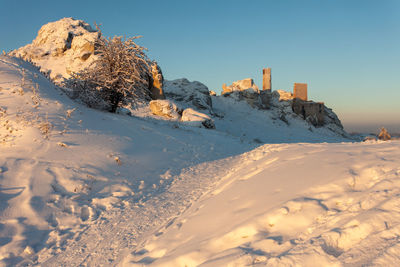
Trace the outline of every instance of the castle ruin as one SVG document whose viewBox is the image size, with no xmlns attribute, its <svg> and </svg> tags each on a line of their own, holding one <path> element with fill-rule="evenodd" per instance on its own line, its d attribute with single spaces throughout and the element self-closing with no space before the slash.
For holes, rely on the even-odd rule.
<svg viewBox="0 0 400 267">
<path fill-rule="evenodd" d="M 303 117 L 303 119 L 308 121 L 315 126 L 322 126 L 324 123 L 324 102 L 318 102 L 308 101 L 307 89 L 308 87 L 307 83 L 294 83 L 293 94 L 292 108 L 293 112 Z"/>
<path fill-rule="evenodd" d="M 315 126 L 322 126 L 324 123 L 324 103 L 322 102 L 305 101 L 301 99 L 297 98 L 294 98 L 292 104 L 292 108 L 293 112 L 301 116 L 302 116 L 303 119 L 308 121 Z"/>
<path fill-rule="evenodd" d="M 223 85 L 223 95 L 228 95 L 233 92 L 235 87 L 238 87 L 240 92 L 241 97 L 246 99 L 246 100 L 251 106 L 263 109 L 268 109 L 271 107 L 272 91 L 272 83 L 271 68 L 263 68 L 262 72 L 263 74 L 263 85 L 262 90 L 259 91 L 257 87 L 251 78 L 246 79 L 235 82 L 230 86 Z M 288 100 L 291 101 L 292 111 L 315 126 L 322 126 L 324 123 L 324 115 L 325 107 L 323 102 L 308 101 L 308 83 L 294 83 L 293 92 Z M 247 88 L 257 88 L 255 92 L 251 94 L 246 94 Z M 257 105 L 257 100 L 259 104 Z"/>
<path fill-rule="evenodd" d="M 308 100 L 307 95 L 307 83 L 294 83 L 293 93 L 293 97 L 296 99 L 300 99 L 304 101 L 306 101 Z"/>
<path fill-rule="evenodd" d="M 271 68 L 264 68 L 263 71 L 263 90 L 267 90 L 271 91 L 272 89 L 271 71 Z"/>
</svg>

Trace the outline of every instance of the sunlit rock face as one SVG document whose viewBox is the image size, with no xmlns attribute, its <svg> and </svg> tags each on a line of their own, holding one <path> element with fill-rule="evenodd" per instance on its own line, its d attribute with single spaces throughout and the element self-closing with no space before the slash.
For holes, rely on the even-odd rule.
<svg viewBox="0 0 400 267">
<path fill-rule="evenodd" d="M 165 99 L 164 93 L 163 91 L 164 79 L 160 66 L 156 63 L 154 62 L 151 66 L 151 70 L 150 70 L 152 78 L 151 92 L 151 95 L 153 99 Z"/>
<path fill-rule="evenodd" d="M 222 94 L 229 93 L 237 91 L 255 93 L 259 93 L 259 88 L 254 83 L 253 79 L 249 78 L 247 78 L 245 79 L 236 81 L 231 84 L 233 85 L 226 86 L 226 84 L 224 84 L 222 88 L 223 90 Z"/>
<path fill-rule="evenodd" d="M 260 92 L 258 86 L 254 84 L 254 83 L 253 79 L 249 78 L 244 79 L 236 81 L 227 87 L 225 83 L 222 87 L 223 91 L 222 90 L 222 95 L 227 96 L 229 96 L 238 100 L 242 100 L 244 99 L 250 106 L 259 108 L 262 106 L 262 102 L 260 96 Z"/>
<path fill-rule="evenodd" d="M 63 19 L 45 24 L 39 31 L 37 36 L 32 43 L 11 52 L 10 55 L 22 58 L 25 60 L 31 61 L 40 67 L 41 71 L 49 74 L 51 79 L 57 82 L 61 81 L 65 78 L 69 78 L 72 72 L 78 72 L 84 68 L 89 66 L 97 57 L 94 52 L 96 40 L 100 37 L 100 33 L 92 28 L 89 24 L 81 20 L 77 20 L 72 18 L 63 18 Z"/>
<path fill-rule="evenodd" d="M 182 112 L 176 105 L 173 101 L 169 100 L 152 100 L 149 106 L 152 113 L 152 114 L 170 119 L 174 119 L 177 120 L 181 117 L 179 113 L 183 113 Z"/>
<path fill-rule="evenodd" d="M 274 98 L 278 98 L 280 102 L 281 101 L 288 101 L 293 99 L 293 94 L 290 92 L 289 92 L 282 90 L 275 90 L 277 91 L 273 91 L 272 93 L 274 97 Z"/>
</svg>

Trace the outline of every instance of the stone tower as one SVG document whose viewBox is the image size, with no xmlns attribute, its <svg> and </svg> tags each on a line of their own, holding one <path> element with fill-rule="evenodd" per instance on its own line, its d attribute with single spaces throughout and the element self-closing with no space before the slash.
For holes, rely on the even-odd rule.
<svg viewBox="0 0 400 267">
<path fill-rule="evenodd" d="M 271 91 L 272 87 L 271 82 L 271 68 L 264 68 L 263 71 L 263 90 L 266 90 Z"/>
<path fill-rule="evenodd" d="M 307 83 L 294 83 L 293 96 L 295 98 L 300 99 L 304 101 L 306 101 L 308 100 L 307 91 Z"/>
</svg>

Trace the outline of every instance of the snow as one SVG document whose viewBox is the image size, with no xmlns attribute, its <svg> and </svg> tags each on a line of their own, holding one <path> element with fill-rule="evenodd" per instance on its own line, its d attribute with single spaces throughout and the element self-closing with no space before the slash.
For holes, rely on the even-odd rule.
<svg viewBox="0 0 400 267">
<path fill-rule="evenodd" d="M 198 112 L 192 108 L 188 108 L 183 111 L 181 120 L 187 124 L 192 126 L 201 127 L 203 126 L 207 128 L 215 128 L 214 122 L 212 120 L 209 116 L 203 113 Z"/>
<path fill-rule="evenodd" d="M 314 265 L 393 265 L 399 261 L 399 237 L 400 141 L 354 143 L 337 132 L 324 127 L 316 128 L 286 111 L 289 107 L 284 102 L 276 104 L 278 108 L 267 111 L 253 109 L 246 103 L 230 98 L 212 96 L 215 130 L 193 127 L 182 122 L 163 119 L 151 113 L 148 105 L 132 112 L 132 116 L 107 113 L 91 109 L 72 101 L 29 63 L 7 56 L 0 57 L 0 265 L 78 266 L 126 265 L 185 266 L 269 265 L 273 266 Z"/>
<path fill-rule="evenodd" d="M 371 263 L 383 263 L 392 264 L 400 259 L 384 256 L 390 251 L 391 255 L 398 252 L 398 212 L 400 181 L 400 169 L 398 164 L 400 157 L 399 143 L 366 143 L 265 145 L 240 156 L 240 165 L 234 165 L 231 171 L 184 213 L 167 226 L 160 229 L 124 260 L 123 264 L 150 263 L 155 266 L 246 266 L 256 264 L 265 264 L 271 266 L 339 266 L 343 264 L 360 265 Z"/>
</svg>

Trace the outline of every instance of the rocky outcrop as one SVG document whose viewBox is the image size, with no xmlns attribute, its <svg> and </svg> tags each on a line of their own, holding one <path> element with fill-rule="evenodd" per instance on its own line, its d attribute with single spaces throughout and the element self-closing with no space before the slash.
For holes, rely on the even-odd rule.
<svg viewBox="0 0 400 267">
<path fill-rule="evenodd" d="M 191 108 L 187 108 L 183 110 L 176 105 L 173 101 L 169 100 L 152 100 L 149 107 L 153 115 L 163 117 L 171 120 L 180 121 L 185 124 L 190 126 L 199 127 L 204 127 L 210 129 L 214 129 L 215 127 L 214 121 L 206 114 L 197 111 Z"/>
<path fill-rule="evenodd" d="M 273 91 L 272 93 L 276 99 L 277 98 L 280 101 L 285 101 L 292 100 L 294 98 L 292 93 L 290 92 L 289 92 L 282 90 L 275 90 L 277 91 Z"/>
<path fill-rule="evenodd" d="M 65 78 L 69 78 L 72 72 L 77 72 L 90 65 L 97 57 L 94 52 L 96 40 L 100 37 L 100 33 L 92 28 L 89 24 L 81 20 L 76 20 L 72 18 L 64 18 L 58 21 L 49 23 L 41 27 L 36 38 L 32 43 L 11 52 L 10 55 L 15 56 L 34 63 L 40 67 L 41 71 L 49 74 L 51 79 L 57 82 L 61 81 Z"/>
<path fill-rule="evenodd" d="M 164 92 L 163 93 L 164 78 L 162 74 L 161 68 L 155 63 L 154 62 L 151 66 L 151 68 L 152 82 L 150 92 L 151 90 L 151 95 L 152 99 L 165 99 Z"/>
<path fill-rule="evenodd" d="M 180 119 L 180 113 L 182 113 L 182 111 L 178 108 L 176 104 L 169 100 L 151 100 L 149 106 L 152 113 L 152 114 L 170 119 L 174 119 L 176 120 Z"/>
<path fill-rule="evenodd" d="M 244 100 L 251 106 L 254 108 L 269 108 L 269 92 L 262 92 L 266 94 L 261 95 L 257 85 L 255 85 L 253 79 L 247 78 L 248 79 L 239 80 L 234 82 L 227 87 L 225 83 L 222 87 L 223 91 L 222 90 L 222 95 L 226 97 L 231 97 L 239 101 Z"/>
<path fill-rule="evenodd" d="M 214 121 L 207 115 L 203 113 L 198 112 L 191 108 L 188 108 L 184 110 L 182 114 L 181 121 L 191 126 L 202 127 L 202 126 L 209 129 L 214 129 L 215 127 Z"/>
<path fill-rule="evenodd" d="M 203 110 L 207 110 L 212 112 L 212 102 L 209 90 L 205 85 L 197 81 L 191 82 L 184 78 L 178 79 L 164 82 L 164 86 L 163 90 L 166 97 L 182 103 L 184 105 L 188 106 L 192 106 L 197 109 Z"/>
<path fill-rule="evenodd" d="M 99 58 L 100 54 L 96 52 L 96 46 L 102 34 L 97 30 L 93 29 L 89 24 L 81 20 L 77 20 L 72 18 L 63 18 L 63 19 L 43 25 L 32 43 L 11 52 L 10 55 L 32 62 L 39 67 L 41 71 L 47 74 L 54 82 L 62 84 L 65 88 L 69 85 L 65 83 L 65 79 L 70 78 L 72 73 L 77 73 L 90 66 Z M 148 69 L 146 69 L 145 79 L 148 79 L 148 88 L 151 94 L 152 99 L 165 99 L 163 92 L 163 85 L 164 81 L 161 69 L 156 62 L 152 62 Z"/>
<path fill-rule="evenodd" d="M 391 136 L 384 127 L 382 127 L 378 136 L 378 139 L 384 141 L 386 141 L 391 140 Z"/>
<path fill-rule="evenodd" d="M 226 86 L 226 84 L 223 84 L 222 89 L 223 89 L 222 94 L 228 94 L 234 92 L 246 92 L 246 91 L 254 93 L 258 93 L 259 91 L 258 87 L 254 83 L 253 79 L 249 78 L 247 78 L 245 79 L 236 81 L 231 84 L 232 85 Z"/>
</svg>

